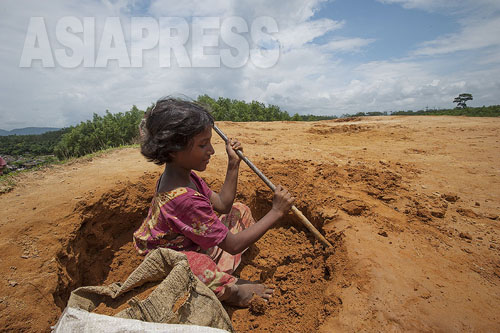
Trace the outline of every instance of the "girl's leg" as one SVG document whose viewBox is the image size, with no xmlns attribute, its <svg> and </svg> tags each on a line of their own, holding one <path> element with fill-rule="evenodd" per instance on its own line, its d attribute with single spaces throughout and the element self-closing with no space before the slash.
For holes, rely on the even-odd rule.
<svg viewBox="0 0 500 333">
<path fill-rule="evenodd" d="M 237 282 L 237 278 L 220 270 L 212 259 L 208 255 L 192 251 L 182 251 L 187 257 L 189 265 L 194 275 L 198 277 L 207 287 L 214 292 L 218 299 L 222 299 L 227 298 L 227 296 L 231 290 L 231 286 Z"/>
<path fill-rule="evenodd" d="M 232 305 L 243 307 L 247 307 L 254 295 L 260 296 L 268 301 L 273 293 L 273 289 L 262 284 L 238 279 L 231 275 L 241 262 L 241 257 L 242 253 L 235 255 L 230 254 L 217 247 L 214 247 L 208 250 L 204 260 L 210 260 L 211 264 L 210 269 L 197 269 L 198 272 L 204 272 L 200 275 L 209 282 L 207 285 L 217 295 L 218 299 Z M 228 228 L 230 232 L 237 233 L 249 227 L 255 223 L 250 210 L 246 205 L 239 203 L 235 203 L 232 208 L 229 214 L 221 216 L 221 220 Z M 212 276 L 212 272 L 215 272 L 213 280 L 206 278 Z M 191 259 L 194 264 L 196 260 Z"/>
<path fill-rule="evenodd" d="M 255 223 L 255 221 L 252 216 L 250 208 L 244 204 L 235 202 L 230 212 L 226 215 L 222 215 L 220 219 L 228 228 L 230 232 L 235 233 L 240 232 Z M 218 268 L 223 272 L 230 274 L 234 272 L 241 262 L 241 257 L 243 252 L 235 255 L 232 255 L 224 251 L 216 246 L 208 250 L 207 253 L 217 264 Z"/>
<path fill-rule="evenodd" d="M 193 273 L 206 285 L 212 290 L 218 299 L 231 305 L 242 307 L 247 307 L 254 295 L 260 296 L 268 301 L 274 290 L 265 286 L 265 285 L 237 279 L 237 278 L 220 270 L 212 259 L 208 255 L 192 251 L 182 251 L 187 257 L 189 265 Z"/>
</svg>

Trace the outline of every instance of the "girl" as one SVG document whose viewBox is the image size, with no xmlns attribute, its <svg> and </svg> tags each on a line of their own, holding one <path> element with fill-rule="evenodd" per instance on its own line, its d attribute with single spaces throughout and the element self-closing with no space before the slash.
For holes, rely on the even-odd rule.
<svg viewBox="0 0 500 333">
<path fill-rule="evenodd" d="M 241 160 L 234 150 L 242 150 L 241 144 L 236 140 L 229 140 L 225 147 L 229 158 L 225 181 L 219 193 L 212 191 L 202 179 L 191 170 L 204 171 L 214 151 L 211 142 L 212 130 L 214 119 L 205 107 L 197 103 L 167 97 L 158 101 L 153 109 L 147 112 L 141 126 L 142 143 L 141 152 L 148 160 L 160 165 L 165 164 L 165 169 L 157 183 L 156 190 L 148 215 L 141 226 L 134 234 L 134 243 L 139 253 L 144 254 L 157 247 L 167 247 L 184 253 L 194 274 L 210 288 L 220 300 L 236 306 L 247 307 L 254 293 L 268 301 L 274 291 L 264 285 L 239 279 L 231 275 L 240 263 L 242 252 L 255 242 L 280 218 L 290 209 L 294 199 L 286 189 L 277 186 L 274 195 L 272 209 L 259 221 L 255 222 L 248 207 L 240 203 L 233 203 L 236 191 L 239 167 Z M 214 210 L 225 214 L 218 218 Z"/>
</svg>

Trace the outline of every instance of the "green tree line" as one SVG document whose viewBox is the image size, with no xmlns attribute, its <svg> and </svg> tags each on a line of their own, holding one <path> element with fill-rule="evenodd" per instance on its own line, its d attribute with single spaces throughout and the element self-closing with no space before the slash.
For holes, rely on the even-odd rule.
<svg viewBox="0 0 500 333">
<path fill-rule="evenodd" d="M 11 155 L 15 156 L 26 155 L 38 156 L 43 155 L 55 155 L 60 159 L 82 156 L 103 149 L 136 142 L 138 138 L 138 126 L 145 113 L 134 105 L 129 111 L 113 114 L 108 111 L 102 116 L 94 114 L 92 120 L 88 120 L 77 125 L 59 130 L 38 135 L 15 135 L 0 137 L 0 155 Z M 206 95 L 202 95 L 197 98 L 198 102 L 208 106 L 217 121 L 233 121 L 237 122 L 250 121 L 314 121 L 338 118 L 335 116 L 325 116 L 290 114 L 275 105 L 266 105 L 256 101 L 248 102 L 220 97 L 216 100 Z M 364 116 L 407 115 L 442 115 L 488 117 L 500 117 L 500 105 L 478 107 L 468 107 L 457 109 L 449 109 L 387 112 L 361 112 L 351 115 L 346 114 L 341 117 Z"/>
<path fill-rule="evenodd" d="M 500 105 L 491 105 L 493 106 L 471 107 L 448 109 L 440 109 L 422 110 L 412 111 L 414 110 L 387 112 L 360 112 L 353 114 L 343 114 L 341 118 L 352 117 L 379 116 L 396 115 L 442 115 L 459 116 L 482 117 L 500 117 Z"/>
<path fill-rule="evenodd" d="M 70 131 L 70 128 L 64 128 L 64 129 L 53 131 L 38 135 L 12 135 L 0 137 L 0 155 L 10 155 L 14 156 L 25 155 L 32 155 L 36 156 L 53 154 L 54 149 L 61 139 L 62 136 Z"/>
<path fill-rule="evenodd" d="M 131 110 L 124 113 L 120 112 L 115 114 L 110 113 L 108 109 L 103 117 L 95 113 L 93 115 L 93 119 L 85 122 L 81 122 L 79 125 L 70 127 L 68 132 L 63 135 L 60 141 L 54 148 L 54 153 L 59 159 L 63 159 L 71 157 L 77 157 L 92 153 L 100 150 L 132 143 L 138 136 L 138 126 L 145 113 L 140 110 L 134 105 Z"/>
<path fill-rule="evenodd" d="M 216 100 L 206 95 L 200 95 L 197 100 L 197 102 L 208 106 L 216 121 L 232 121 L 237 122 L 260 121 L 317 121 L 319 120 L 334 119 L 338 117 L 334 116 L 320 116 L 308 114 L 309 115 L 300 115 L 296 113 L 292 116 L 286 111 L 280 109 L 280 107 L 276 105 L 266 105 L 257 101 L 247 102 L 234 99 L 220 97 Z"/>
<path fill-rule="evenodd" d="M 413 110 L 392 112 L 391 115 L 443 115 L 458 116 L 481 117 L 500 117 L 500 105 L 491 105 L 493 106 L 471 107 L 448 109 L 422 110 L 414 111 Z"/>
</svg>

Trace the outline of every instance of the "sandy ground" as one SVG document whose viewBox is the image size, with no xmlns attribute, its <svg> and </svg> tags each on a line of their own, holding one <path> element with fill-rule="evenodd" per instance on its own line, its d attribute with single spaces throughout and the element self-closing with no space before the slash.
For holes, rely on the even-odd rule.
<svg viewBox="0 0 500 333">
<path fill-rule="evenodd" d="M 451 117 L 376 117 L 346 121 L 250 123 L 221 122 L 218 126 L 230 136 L 238 137 L 244 145 L 246 154 L 273 182 L 286 186 L 297 198 L 296 205 L 335 247 L 326 249 L 290 214 L 245 253 L 242 264 L 237 273 L 242 278 L 257 279 L 276 286 L 275 296 L 265 309 L 227 309 L 237 331 L 334 332 L 500 332 L 500 119 Z M 122 149 L 94 158 L 21 175 L 14 191 L 0 196 L 0 331 L 46 332 L 55 324 L 73 288 L 84 285 L 100 285 L 123 280 L 142 261 L 131 246 L 131 235 L 146 214 L 160 167 L 145 161 L 136 149 Z M 271 193 L 246 165 L 242 164 L 237 199 L 249 205 L 258 219 L 270 208 Z M 216 154 L 202 176 L 215 191 L 223 182 L 226 158 L 222 140 L 214 134 Z"/>
</svg>

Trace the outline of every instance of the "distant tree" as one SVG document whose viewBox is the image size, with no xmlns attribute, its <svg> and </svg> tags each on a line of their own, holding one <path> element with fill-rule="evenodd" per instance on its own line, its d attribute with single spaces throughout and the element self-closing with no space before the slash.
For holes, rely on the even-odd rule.
<svg viewBox="0 0 500 333">
<path fill-rule="evenodd" d="M 69 127 L 60 130 L 48 132 L 40 135 L 12 135 L 0 137 L 0 155 L 11 155 L 15 156 L 26 155 L 49 155 L 53 154 L 54 147 L 56 146 L 64 134 L 70 131 Z"/>
<path fill-rule="evenodd" d="M 113 114 L 106 110 L 105 115 L 101 116 L 95 113 L 93 115 L 93 119 L 82 122 L 78 125 L 70 127 L 67 133 L 62 136 L 57 144 L 54 148 L 54 154 L 60 159 L 72 157 L 77 157 L 92 153 L 99 150 L 131 143 L 138 137 L 138 126 L 144 115 L 144 111 L 139 110 L 135 105 L 130 110 L 123 113 L 121 112 Z"/>
<path fill-rule="evenodd" d="M 463 93 L 454 99 L 453 103 L 457 103 L 457 108 L 465 108 L 467 107 L 466 102 L 470 100 L 473 100 L 472 94 L 468 93 Z"/>
<path fill-rule="evenodd" d="M 257 101 L 247 102 L 239 100 L 220 97 L 216 100 L 205 94 L 198 96 L 197 101 L 202 104 L 209 107 L 213 116 L 216 121 L 233 121 L 237 122 L 258 121 L 287 121 L 291 120 L 296 121 L 312 121 L 332 119 L 338 118 L 335 116 L 302 115 L 296 114 L 292 118 L 287 111 L 281 110 L 279 106 L 270 104 L 266 106 L 265 104 Z"/>
</svg>

